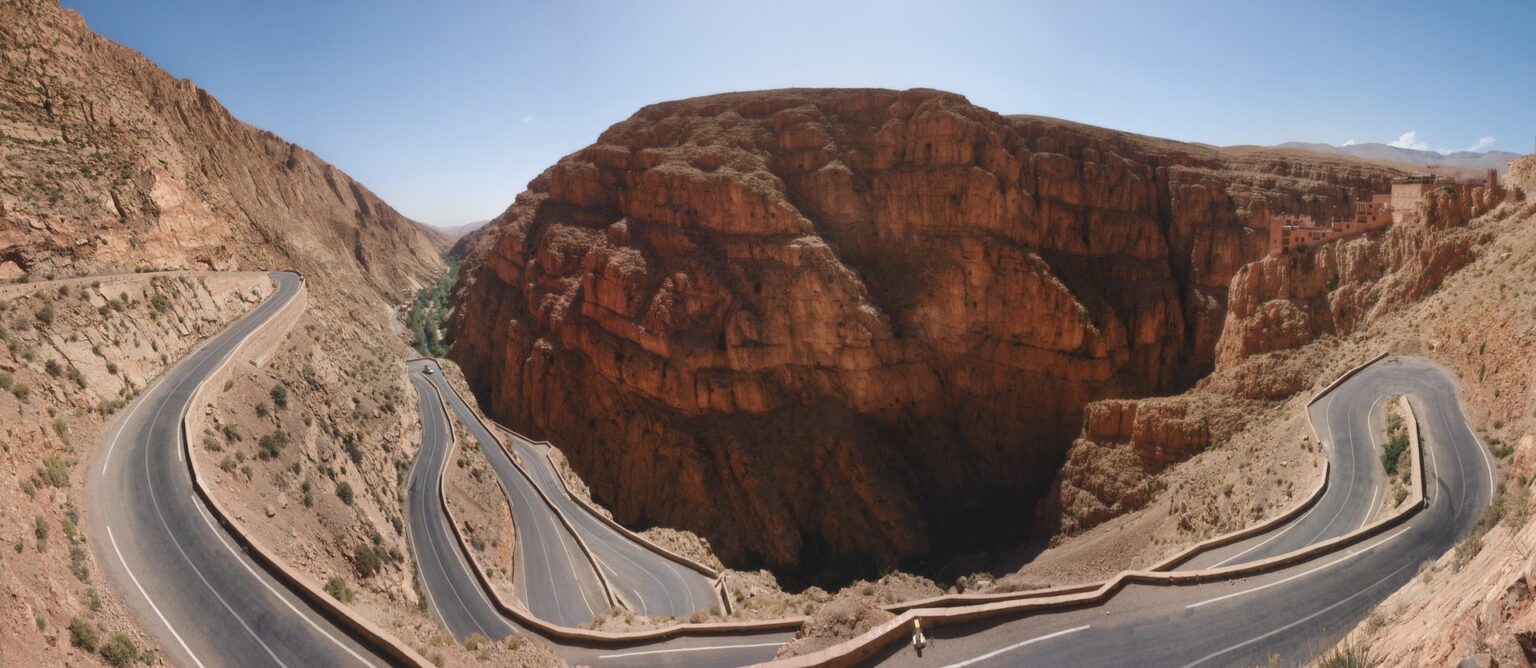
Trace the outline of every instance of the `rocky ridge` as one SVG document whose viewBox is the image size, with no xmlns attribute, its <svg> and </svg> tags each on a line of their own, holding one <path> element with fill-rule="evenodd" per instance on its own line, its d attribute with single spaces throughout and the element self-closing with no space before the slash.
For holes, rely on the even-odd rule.
<svg viewBox="0 0 1536 668">
<path fill-rule="evenodd" d="M 949 93 L 927 90 L 787 90 L 723 95 L 648 106 L 539 176 L 503 215 L 461 245 L 469 255 L 456 294 L 453 353 L 490 414 L 522 431 L 557 440 L 595 496 L 631 526 L 673 525 L 702 533 L 729 564 L 812 573 L 896 565 L 943 551 L 968 550 L 1025 532 L 1030 505 L 1050 484 L 1090 400 L 1177 392 L 1214 366 L 1231 277 L 1265 252 L 1265 234 L 1251 222 L 1265 209 L 1331 215 L 1382 187 L 1395 171 L 1307 154 L 1182 144 L 1044 118 L 1000 116 Z"/>
</svg>

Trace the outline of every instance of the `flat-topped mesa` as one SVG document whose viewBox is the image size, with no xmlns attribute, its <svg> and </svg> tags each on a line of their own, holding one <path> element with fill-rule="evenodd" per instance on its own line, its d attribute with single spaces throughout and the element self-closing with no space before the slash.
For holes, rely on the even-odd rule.
<svg viewBox="0 0 1536 668">
<path fill-rule="evenodd" d="M 867 570 L 986 547 L 1026 534 L 1032 504 L 1049 486 L 1091 400 L 1164 393 L 1186 386 L 1212 366 L 1231 276 L 1268 250 L 1257 210 L 1289 210 L 1323 215 L 1370 196 L 1401 172 L 1323 155 L 1249 148 L 1222 149 L 1149 138 L 1047 118 L 1000 116 L 951 93 L 929 90 L 784 90 L 720 95 L 648 106 L 539 176 L 507 211 L 470 242 L 450 324 L 455 357 L 489 414 L 520 430 L 556 441 L 600 500 L 630 525 L 663 524 L 704 534 L 727 563 L 819 575 Z"/>
</svg>

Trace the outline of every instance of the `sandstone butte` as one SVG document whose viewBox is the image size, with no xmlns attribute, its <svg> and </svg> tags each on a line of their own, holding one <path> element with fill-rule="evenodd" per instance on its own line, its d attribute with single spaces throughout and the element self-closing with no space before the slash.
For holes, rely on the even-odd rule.
<svg viewBox="0 0 1536 668">
<path fill-rule="evenodd" d="M 460 243 L 468 258 L 456 290 L 452 354 L 492 415 L 515 428 L 557 441 L 598 498 L 630 526 L 671 525 L 703 533 L 728 564 L 819 576 L 933 564 L 946 556 L 1027 534 L 1034 502 L 1048 489 L 1091 400 L 1178 392 L 1213 368 L 1227 307 L 1227 287 L 1240 267 L 1264 256 L 1266 234 L 1254 222 L 1262 210 L 1333 216 L 1401 174 L 1389 167 L 1299 152 L 1177 143 L 1040 117 L 998 115 L 947 92 L 920 90 L 787 90 L 728 94 L 648 106 L 545 171 L 486 229 Z"/>
</svg>

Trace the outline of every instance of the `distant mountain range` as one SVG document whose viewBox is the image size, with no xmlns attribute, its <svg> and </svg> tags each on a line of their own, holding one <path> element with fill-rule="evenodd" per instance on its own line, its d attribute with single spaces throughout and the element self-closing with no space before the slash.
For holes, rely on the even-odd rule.
<svg viewBox="0 0 1536 668">
<path fill-rule="evenodd" d="M 437 228 L 453 240 L 457 240 L 479 229 L 491 221 L 488 219 L 449 227 L 439 227 Z"/>
<path fill-rule="evenodd" d="M 1380 143 L 1360 143 L 1343 146 L 1337 146 L 1324 143 L 1288 142 L 1278 145 L 1279 147 L 1342 155 L 1368 160 L 1394 162 L 1422 166 L 1447 167 L 1480 171 L 1495 167 L 1501 174 L 1507 170 L 1507 162 L 1521 155 L 1500 151 L 1477 152 L 1461 151 L 1445 154 L 1433 151 L 1402 148 Z"/>
</svg>

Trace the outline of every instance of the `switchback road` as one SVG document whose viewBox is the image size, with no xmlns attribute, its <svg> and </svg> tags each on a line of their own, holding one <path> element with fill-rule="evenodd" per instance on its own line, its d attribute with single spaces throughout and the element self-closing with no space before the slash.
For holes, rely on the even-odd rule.
<svg viewBox="0 0 1536 668">
<path fill-rule="evenodd" d="M 92 543 L 98 565 L 143 626 L 158 637 L 169 663 L 187 666 L 305 666 L 388 665 L 387 661 L 320 614 L 241 552 L 235 540 L 214 520 L 193 489 L 181 432 L 181 418 L 201 380 L 213 373 L 236 346 L 298 294 L 301 278 L 293 273 L 273 273 L 277 288 L 273 295 L 172 368 L 131 403 L 110 426 L 107 439 L 87 473 Z"/>
<path fill-rule="evenodd" d="M 1340 384 L 1332 397 L 1313 406 L 1328 418 L 1320 438 L 1335 443 L 1334 459 L 1371 454 L 1349 443 L 1371 443 L 1374 421 L 1364 419 L 1394 394 L 1408 394 L 1423 433 L 1429 505 L 1404 523 L 1347 549 L 1258 576 L 1183 586 L 1129 585 L 1104 605 L 936 629 L 929 635 L 934 642 L 920 655 L 909 645 L 889 646 L 874 662 L 897 666 L 1208 666 L 1265 665 L 1277 656 L 1284 666 L 1305 663 L 1330 647 L 1386 597 L 1416 575 L 1419 565 L 1442 555 L 1468 533 L 1491 498 L 1497 477 L 1490 457 L 1461 414 L 1453 378 L 1437 365 L 1416 358 L 1387 358 Z M 1273 541 L 1225 565 L 1274 553 L 1276 542 L 1294 547 L 1356 529 L 1372 509 L 1373 488 L 1383 484 L 1374 473 L 1361 469 L 1340 478 L 1329 496 L 1344 494 L 1338 504 L 1318 505 L 1314 512 L 1276 530 L 1298 538 L 1264 536 L 1228 549 L 1220 561 L 1273 537 Z"/>
</svg>

